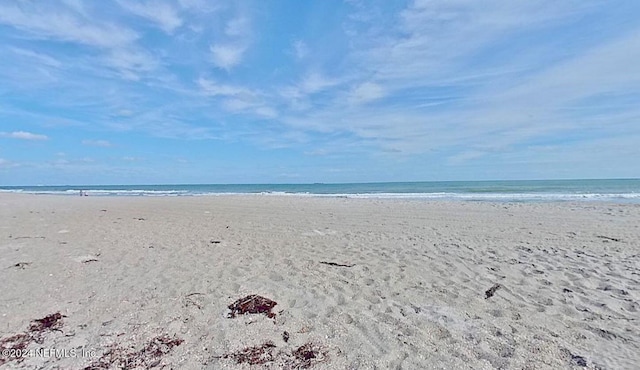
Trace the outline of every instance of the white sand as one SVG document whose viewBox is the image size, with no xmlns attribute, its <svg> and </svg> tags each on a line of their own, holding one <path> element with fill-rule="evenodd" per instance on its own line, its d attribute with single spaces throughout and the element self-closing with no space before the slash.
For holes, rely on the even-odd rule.
<svg viewBox="0 0 640 370">
<path fill-rule="evenodd" d="M 593 203 L 518 204 L 336 199 L 263 196 L 245 196 L 158 198 L 77 197 L 0 194 L 0 335 L 4 338 L 27 330 L 31 321 L 59 311 L 65 316 L 61 330 L 45 333 L 43 343 L 31 343 L 28 348 L 83 349 L 102 355 L 113 343 L 132 352 L 141 350 L 152 338 L 165 334 L 185 341 L 160 358 L 156 365 L 176 369 L 265 368 L 238 364 L 231 358 L 221 359 L 214 357 L 271 341 L 276 346 L 270 368 L 281 368 L 287 354 L 309 341 L 325 348 L 327 357 L 313 369 L 492 369 L 540 369 L 579 368 L 584 361 L 588 368 L 637 369 L 640 363 L 640 206 Z M 227 305 L 251 293 L 277 300 L 275 321 L 261 314 L 226 319 Z M 39 357 L 5 363 L 5 368 L 81 368 L 97 358 Z M 497 282 L 503 287 L 487 300 L 485 291 Z M 351 267 L 324 265 L 320 261 L 356 265 Z M 281 336 L 285 330 L 291 337 L 286 344 Z"/>
</svg>

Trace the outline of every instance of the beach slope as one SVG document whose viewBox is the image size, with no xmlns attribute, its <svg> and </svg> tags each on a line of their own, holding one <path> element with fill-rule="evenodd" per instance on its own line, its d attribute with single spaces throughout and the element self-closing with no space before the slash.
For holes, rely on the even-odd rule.
<svg viewBox="0 0 640 370">
<path fill-rule="evenodd" d="M 490 203 L 263 196 L 143 197 L 85 197 L 0 194 L 0 343 L 10 356 L 0 357 L 0 364 L 10 368 L 118 368 L 130 363 L 141 368 L 157 366 L 178 369 L 308 368 L 321 369 L 557 369 L 568 368 L 633 369 L 640 364 L 640 206 L 597 203 Z M 252 313 L 240 315 L 241 298 L 261 297 Z"/>
</svg>

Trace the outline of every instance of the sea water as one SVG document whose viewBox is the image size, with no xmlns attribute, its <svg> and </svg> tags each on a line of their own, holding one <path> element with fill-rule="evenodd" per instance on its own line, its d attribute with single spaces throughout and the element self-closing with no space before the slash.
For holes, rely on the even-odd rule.
<svg viewBox="0 0 640 370">
<path fill-rule="evenodd" d="M 543 180 L 509 181 L 463 181 L 417 182 L 353 183 L 276 184 L 193 184 L 153 185 L 33 186 L 0 186 L 0 192 L 10 192 L 44 194 L 79 195 L 81 190 L 84 194 L 94 196 L 209 196 L 234 194 L 283 195 L 313 197 L 380 198 L 391 198 L 443 200 L 528 202 L 537 201 L 600 201 L 640 203 L 640 179 L 605 179 L 603 180 Z"/>
</svg>

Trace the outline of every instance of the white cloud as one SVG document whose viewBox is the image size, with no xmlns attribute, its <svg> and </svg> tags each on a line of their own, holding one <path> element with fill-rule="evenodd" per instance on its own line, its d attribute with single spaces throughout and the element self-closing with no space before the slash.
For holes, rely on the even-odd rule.
<svg viewBox="0 0 640 370">
<path fill-rule="evenodd" d="M 223 105 L 227 110 L 232 111 L 243 111 L 253 106 L 253 103 L 249 101 L 241 99 L 228 99 L 223 102 Z"/>
<path fill-rule="evenodd" d="M 310 51 L 309 48 L 306 43 L 300 40 L 296 40 L 293 44 L 293 49 L 295 57 L 299 60 L 303 59 L 307 57 Z"/>
<path fill-rule="evenodd" d="M 232 37 L 245 37 L 249 35 L 250 27 L 248 18 L 244 17 L 238 17 L 229 21 L 225 29 L 225 35 Z"/>
<path fill-rule="evenodd" d="M 63 5 L 54 6 L 49 2 L 21 2 L 21 6 L 0 4 L 0 23 L 10 26 L 20 31 L 29 38 L 71 43 L 96 48 L 105 53 L 96 57 L 92 56 L 72 59 L 75 53 L 66 54 L 63 61 L 59 61 L 49 55 L 38 53 L 22 48 L 11 48 L 15 53 L 39 61 L 41 65 L 34 68 L 30 75 L 41 75 L 49 80 L 60 82 L 51 73 L 51 69 L 41 68 L 46 66 L 62 69 L 81 69 L 85 72 L 103 76 L 108 75 L 108 71 L 101 70 L 100 65 L 116 69 L 126 78 L 132 80 L 139 79 L 138 73 L 151 71 L 158 66 L 158 61 L 135 44 L 140 35 L 126 25 L 102 21 L 103 17 L 88 13 L 83 4 L 75 1 L 68 1 Z"/>
<path fill-rule="evenodd" d="M 46 135 L 36 134 L 28 132 L 22 131 L 15 131 L 10 133 L 4 132 L 0 132 L 0 137 L 4 137 L 9 138 L 25 140 L 48 140 L 48 137 Z"/>
<path fill-rule="evenodd" d="M 378 84 L 370 82 L 366 82 L 357 86 L 352 90 L 348 99 L 350 103 L 355 104 L 361 104 L 365 103 L 379 99 L 384 96 L 384 91 L 382 87 Z"/>
<path fill-rule="evenodd" d="M 200 77 L 197 81 L 197 83 L 205 94 L 211 96 L 225 96 L 248 95 L 254 95 L 254 93 L 248 89 L 242 87 L 231 85 L 219 84 L 213 80 L 208 79 Z"/>
<path fill-rule="evenodd" d="M 263 106 L 255 109 L 255 114 L 267 118 L 274 118 L 278 116 L 278 112 L 274 109 L 270 107 Z"/>
<path fill-rule="evenodd" d="M 114 50 L 107 54 L 104 59 L 106 65 L 121 72 L 124 77 L 131 80 L 139 80 L 139 72 L 149 72 L 154 70 L 159 67 L 158 61 L 151 55 L 143 51 L 134 49 L 125 49 L 123 48 Z"/>
<path fill-rule="evenodd" d="M 637 94 L 640 81 L 640 69 L 628 61 L 640 58 L 640 32 L 631 32 L 617 40 L 611 35 L 593 39 L 580 38 L 569 44 L 545 36 L 593 11 L 594 2 L 553 2 L 544 0 L 528 2 L 489 1 L 481 3 L 460 0 L 449 2 L 417 2 L 401 13 L 393 27 L 379 28 L 371 22 L 350 34 L 350 52 L 345 57 L 351 68 L 329 78 L 316 73 L 305 76 L 299 84 L 281 89 L 280 96 L 292 102 L 279 120 L 295 129 L 330 135 L 337 133 L 353 135 L 355 144 L 370 149 L 396 149 L 404 153 L 419 154 L 437 150 L 468 148 L 449 158 L 452 164 L 507 152 L 532 140 L 555 140 L 559 137 L 579 136 L 582 127 L 587 126 L 605 132 L 638 120 L 640 109 L 631 104 L 621 107 L 627 114 L 592 112 L 576 118 L 568 108 L 585 108 L 609 95 L 616 101 L 615 94 Z M 295 112 L 292 103 L 310 101 L 302 113 Z M 392 98 L 364 107 L 358 106 L 384 97 Z M 350 81 L 360 81 L 343 92 Z M 316 98 L 315 92 L 327 92 Z M 482 146 L 491 142 L 492 148 Z"/>
<path fill-rule="evenodd" d="M 180 6 L 185 9 L 192 10 L 199 13 L 209 13 L 219 9 L 220 5 L 210 1 L 204 0 L 177 0 Z"/>
<path fill-rule="evenodd" d="M 31 50 L 24 49 L 20 48 L 12 47 L 11 50 L 16 54 L 27 58 L 31 61 L 36 60 L 43 65 L 50 67 L 59 68 L 63 66 L 62 62 L 50 56 L 43 53 L 38 53 Z"/>
<path fill-rule="evenodd" d="M 21 3 L 23 7 L 18 7 L 16 3 L 10 4 L 0 4 L 0 23 L 8 25 L 26 32 L 38 38 L 73 42 L 103 48 L 112 48 L 130 44 L 139 37 L 136 33 L 124 26 L 105 23 L 93 20 L 86 20 L 58 9 L 48 9 L 42 6 L 25 6 L 30 3 Z M 40 1 L 33 4 L 41 5 Z"/>
<path fill-rule="evenodd" d="M 245 46 L 238 44 L 215 44 L 210 47 L 212 54 L 214 64 L 221 69 L 230 70 L 241 62 L 243 55 L 246 50 Z"/>
<path fill-rule="evenodd" d="M 448 163 L 454 165 L 462 164 L 468 161 L 476 159 L 482 157 L 488 153 L 476 150 L 468 150 L 454 155 L 448 158 Z"/>
<path fill-rule="evenodd" d="M 125 156 L 120 159 L 127 162 L 136 162 L 144 160 L 145 159 L 141 157 L 129 156 Z"/>
<path fill-rule="evenodd" d="M 111 147 L 113 146 L 112 143 L 106 140 L 84 140 L 83 139 L 82 144 L 87 146 L 104 147 Z"/>
<path fill-rule="evenodd" d="M 273 108 L 266 105 L 261 99 L 247 97 L 245 98 L 234 98 L 225 100 L 222 104 L 225 110 L 236 113 L 245 113 L 254 115 L 265 118 L 274 118 L 278 116 L 278 112 Z"/>
<path fill-rule="evenodd" d="M 228 21 L 224 30 L 224 34 L 226 37 L 226 41 L 218 41 L 210 46 L 210 50 L 212 54 L 212 60 L 215 65 L 220 68 L 228 71 L 242 62 L 242 60 L 251 40 L 250 20 L 245 16 L 238 16 Z"/>
<path fill-rule="evenodd" d="M 147 2 L 127 1 L 118 1 L 119 5 L 131 13 L 149 20 L 156 24 L 168 34 L 172 34 L 176 28 L 180 27 L 183 23 L 183 21 L 175 8 L 165 2 L 151 1 Z"/>
<path fill-rule="evenodd" d="M 16 163 L 3 158 L 0 158 L 0 168 L 9 168 L 18 167 L 18 164 Z"/>
<path fill-rule="evenodd" d="M 299 86 L 303 92 L 312 94 L 326 89 L 337 85 L 341 82 L 336 79 L 329 78 L 321 74 L 313 72 L 306 75 Z"/>
<path fill-rule="evenodd" d="M 118 110 L 113 114 L 114 116 L 123 118 L 130 117 L 134 115 L 134 113 L 132 110 L 128 109 L 122 109 Z"/>
</svg>

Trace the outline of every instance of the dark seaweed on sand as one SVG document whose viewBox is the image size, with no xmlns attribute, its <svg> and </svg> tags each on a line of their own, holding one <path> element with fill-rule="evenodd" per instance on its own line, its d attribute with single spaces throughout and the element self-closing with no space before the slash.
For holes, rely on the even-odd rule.
<svg viewBox="0 0 640 370">
<path fill-rule="evenodd" d="M 172 351 L 174 347 L 181 345 L 184 339 L 172 338 L 166 335 L 156 337 L 151 340 L 140 350 L 134 351 L 129 348 L 124 348 L 116 346 L 109 349 L 99 358 L 82 370 L 119 369 L 126 369 L 151 368 L 159 365 L 163 356 Z"/>
<path fill-rule="evenodd" d="M 485 292 L 485 299 L 491 298 L 500 287 L 501 289 L 501 285 L 499 284 L 494 284 L 492 287 Z"/>
<path fill-rule="evenodd" d="M 238 364 L 246 363 L 252 365 L 262 365 L 274 361 L 274 356 L 273 351 L 276 345 L 269 341 L 259 346 L 247 347 L 238 351 L 220 356 L 217 358 L 232 359 Z"/>
<path fill-rule="evenodd" d="M 238 315 L 251 314 L 264 314 L 270 318 L 274 318 L 276 314 L 270 311 L 278 303 L 267 298 L 257 295 L 250 295 L 236 301 L 227 307 L 231 310 L 227 317 L 230 318 L 234 318 Z"/>
<path fill-rule="evenodd" d="M 297 348 L 289 353 L 281 351 L 277 351 L 274 342 L 268 341 L 261 345 L 248 347 L 237 351 L 218 356 L 213 356 L 213 358 L 232 359 L 238 364 L 263 365 L 270 363 L 278 364 L 283 369 L 306 369 L 328 360 L 328 353 L 322 346 L 309 342 Z"/>
<path fill-rule="evenodd" d="M 286 363 L 290 368 L 295 369 L 303 368 L 303 369 L 312 367 L 317 363 L 324 362 L 329 358 L 326 351 L 321 347 L 312 343 L 306 343 L 298 348 L 292 352 L 292 358 L 288 361 Z"/>
<path fill-rule="evenodd" d="M 10 336 L 6 337 L 0 339 L 0 350 L 10 350 L 10 352 L 20 351 L 26 349 L 32 342 L 41 343 L 44 341 L 44 334 L 53 331 L 60 331 L 63 325 L 62 319 L 67 316 L 63 316 L 60 312 L 51 314 L 41 319 L 38 319 L 31 321 L 28 331 Z M 25 359 L 22 357 L 6 357 L 2 356 L 0 359 L 0 366 L 10 361 L 14 360 L 20 362 Z"/>
<path fill-rule="evenodd" d="M 66 317 L 59 312 L 54 314 L 49 315 L 41 319 L 36 319 L 30 323 L 29 331 L 33 333 L 34 332 L 41 333 L 39 332 L 49 331 L 60 330 L 63 324 L 61 318 Z"/>
</svg>

